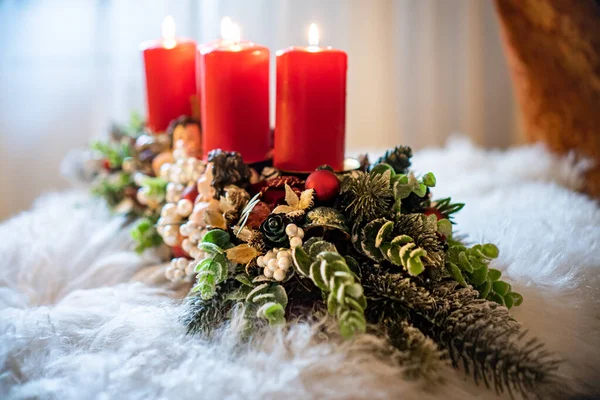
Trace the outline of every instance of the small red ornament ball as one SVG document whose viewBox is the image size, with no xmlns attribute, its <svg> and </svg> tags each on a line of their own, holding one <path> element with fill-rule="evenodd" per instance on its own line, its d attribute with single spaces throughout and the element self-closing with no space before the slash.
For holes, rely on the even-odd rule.
<svg viewBox="0 0 600 400">
<path fill-rule="evenodd" d="M 311 173 L 306 180 L 305 185 L 305 189 L 314 189 L 318 201 L 326 203 L 331 201 L 339 194 L 340 188 L 340 182 L 336 175 L 331 171 L 323 169 L 324 170 L 318 170 Z"/>
</svg>

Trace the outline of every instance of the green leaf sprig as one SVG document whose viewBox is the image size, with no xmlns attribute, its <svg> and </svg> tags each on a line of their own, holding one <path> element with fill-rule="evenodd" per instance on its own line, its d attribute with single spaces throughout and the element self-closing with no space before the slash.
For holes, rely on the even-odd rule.
<svg viewBox="0 0 600 400">
<path fill-rule="evenodd" d="M 400 213 L 402 201 L 413 193 L 419 197 L 423 197 L 427 194 L 427 189 L 436 185 L 436 179 L 434 174 L 430 172 L 418 179 L 411 171 L 407 174 L 400 174 L 396 173 L 393 167 L 384 163 L 376 165 L 371 171 L 370 174 L 375 175 L 381 175 L 387 178 L 389 176 L 390 187 L 392 188 L 395 201 L 393 210 Z"/>
<path fill-rule="evenodd" d="M 348 264 L 348 260 L 339 254 L 333 244 L 316 238 L 311 238 L 303 246 L 296 247 L 291 251 L 295 269 L 301 276 L 308 277 L 323 293 L 326 297 L 328 313 L 334 316 L 338 321 L 342 337 L 350 338 L 357 334 L 366 332 L 366 323 L 364 312 L 367 304 L 362 285 L 357 277 L 352 271 Z"/>
<path fill-rule="evenodd" d="M 368 257 L 378 262 L 387 261 L 394 265 L 403 267 L 411 276 L 416 276 L 423 272 L 425 268 L 422 258 L 426 256 L 427 252 L 415 244 L 413 238 L 404 234 L 398 235 L 394 235 L 394 222 L 384 219 L 377 219 L 367 224 L 362 230 L 360 240 L 360 244 L 364 254 Z"/>
<path fill-rule="evenodd" d="M 166 193 L 166 189 L 168 182 L 164 179 L 160 177 L 155 177 L 145 176 L 141 181 L 141 188 L 145 188 L 146 194 L 153 197 L 160 196 L 164 196 Z"/>
<path fill-rule="evenodd" d="M 208 232 L 198 246 L 203 251 L 207 253 L 207 257 L 198 264 L 195 269 L 197 273 L 197 280 L 195 286 L 191 289 L 191 293 L 198 293 L 202 299 L 210 299 L 216 292 L 217 285 L 225 281 L 230 275 L 230 271 L 231 263 L 226 256 L 225 251 L 233 246 L 228 232 L 220 229 L 215 229 Z"/>
<path fill-rule="evenodd" d="M 132 151 L 130 144 L 126 142 L 104 142 L 99 140 L 92 142 L 91 149 L 96 151 L 106 159 L 111 169 L 118 169 L 122 167 L 123 161 L 126 157 L 131 157 Z"/>
<path fill-rule="evenodd" d="M 156 220 L 150 217 L 146 217 L 138 220 L 138 221 L 133 227 L 130 232 L 131 237 L 136 243 L 135 251 L 138 253 L 142 253 L 145 249 L 156 247 L 163 243 L 163 239 L 162 238 L 155 228 Z"/>
<path fill-rule="evenodd" d="M 509 309 L 514 306 L 518 306 L 523 302 L 523 297 L 518 293 L 512 291 L 511 285 L 506 282 L 500 280 L 501 276 L 501 271 L 488 267 L 491 261 L 499 256 L 499 250 L 495 245 L 487 243 L 488 244 L 478 244 L 470 248 L 463 245 L 454 245 L 450 247 L 447 253 L 447 260 L 446 267 L 451 276 L 464 287 L 472 285 L 478 290 L 480 297 L 504 305 Z"/>
</svg>

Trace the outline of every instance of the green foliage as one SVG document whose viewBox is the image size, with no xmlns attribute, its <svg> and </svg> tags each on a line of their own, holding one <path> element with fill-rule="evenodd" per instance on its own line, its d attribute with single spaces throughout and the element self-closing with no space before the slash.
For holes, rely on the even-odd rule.
<svg viewBox="0 0 600 400">
<path fill-rule="evenodd" d="M 218 229 L 214 229 L 207 233 L 198 247 L 202 250 L 207 253 L 207 257 L 198 264 L 195 270 L 197 273 L 197 281 L 190 293 L 196 293 L 204 300 L 209 299 L 215 295 L 217 286 L 229 277 L 230 262 L 225 255 L 225 250 L 232 247 L 229 234 L 225 231 Z"/>
<path fill-rule="evenodd" d="M 454 236 L 451 219 L 464 205 L 445 198 L 431 204 L 430 188 L 436 186 L 436 178 L 431 172 L 419 177 L 409 172 L 411 148 L 399 147 L 387 153 L 368 173 L 359 171 L 342 177 L 340 195 L 333 209 L 318 207 L 308 212 L 304 221 L 294 221 L 305 230 L 306 239 L 303 245 L 292 249 L 293 275 L 282 282 L 266 282 L 256 278 L 261 272 L 253 263 L 242 265 L 228 259 L 226 251 L 242 240 L 261 253 L 265 247 L 286 247 L 288 243 L 283 215 L 273 215 L 256 231 L 234 238 L 225 230 L 215 229 L 206 234 L 199 246 L 208 255 L 197 267 L 197 282 L 191 293 L 190 311 L 185 320 L 189 331 L 209 331 L 228 317 L 232 308 L 240 304 L 249 329 L 266 320 L 271 325 L 285 324 L 288 301 L 292 311 L 323 305 L 318 299 L 323 299 L 328 311 L 338 321 L 342 337 L 350 338 L 366 331 L 367 321 L 377 327 L 380 335 L 388 334 L 390 342 L 399 352 L 392 356 L 404 366 L 407 377 L 436 381 L 448 360 L 497 391 L 517 391 L 524 395 L 536 393 L 541 384 L 553 381 L 557 364 L 535 340 L 523 341 L 524 333 L 506 309 L 522 303 L 522 297 L 512 291 L 510 284 L 501 280 L 501 272 L 488 266 L 498 255 L 497 247 L 490 244 L 467 247 Z M 217 152 L 213 156 L 219 177 L 213 185 L 217 190 L 228 182 L 233 174 L 243 179 L 245 168 L 239 155 Z M 238 221 L 227 221 L 240 233 L 259 198 L 257 194 L 246 206 Z M 159 181 L 150 181 L 144 186 L 158 194 L 165 189 Z M 138 237 L 150 240 L 148 223 L 138 228 Z"/>
<path fill-rule="evenodd" d="M 433 384 L 441 383 L 443 380 L 441 373 L 448 364 L 445 351 L 441 350 L 435 342 L 421 331 L 405 319 L 399 320 L 387 317 L 382 323 L 387 332 L 391 344 L 400 351 L 397 357 L 398 360 L 403 367 L 404 376 L 408 379 L 423 379 Z"/>
<path fill-rule="evenodd" d="M 131 230 L 130 235 L 136 243 L 135 252 L 140 253 L 147 249 L 156 247 L 163 243 L 162 237 L 158 233 L 155 227 L 156 222 L 156 218 L 146 217 L 138 220 Z"/>
<path fill-rule="evenodd" d="M 285 324 L 285 308 L 287 307 L 288 299 L 285 288 L 281 285 L 273 283 L 262 283 L 251 290 L 245 297 L 246 311 L 247 315 L 267 320 L 271 326 L 280 325 Z"/>
<path fill-rule="evenodd" d="M 412 194 L 418 198 L 425 198 L 429 187 L 435 187 L 436 181 L 434 174 L 430 172 L 419 179 L 411 172 L 407 175 L 399 174 L 392 177 L 392 182 L 395 200 L 395 210 L 398 212 L 402 211 L 403 200 L 408 199 Z"/>
<path fill-rule="evenodd" d="M 341 333 L 344 337 L 349 338 L 366 330 L 366 321 L 364 315 L 364 311 L 367 305 L 366 299 L 363 293 L 363 289 L 356 276 L 350 268 L 345 258 L 340 255 L 333 244 L 320 240 L 310 240 L 305 243 L 305 248 L 298 246 L 291 251 L 296 271 L 301 275 L 310 278 L 315 285 L 325 294 L 328 312 L 338 320 Z"/>
<path fill-rule="evenodd" d="M 362 281 L 369 304 L 376 304 L 376 300 L 382 302 L 381 304 L 392 304 L 403 309 L 405 315 L 409 315 L 414 310 L 426 311 L 431 310 L 435 307 L 435 299 L 430 296 L 426 288 L 418 285 L 410 278 L 400 273 L 386 273 L 376 266 L 368 269 L 362 269 L 365 271 L 362 277 Z M 377 314 L 382 314 L 380 309 L 374 307 L 371 311 Z"/>
<path fill-rule="evenodd" d="M 122 201 L 124 197 L 125 188 L 135 185 L 130 174 L 123 172 L 117 172 L 119 173 L 112 174 L 107 177 L 102 179 L 93 186 L 91 190 L 93 195 L 99 196 L 105 198 L 110 207 L 114 207 Z"/>
<path fill-rule="evenodd" d="M 152 197 L 163 196 L 166 194 L 166 187 L 168 183 L 165 179 L 159 177 L 155 177 L 145 176 L 141 181 L 141 188 L 145 189 L 147 195 Z"/>
<path fill-rule="evenodd" d="M 404 277 L 400 274 L 387 274 L 376 268 L 364 269 L 363 284 L 370 305 L 368 315 L 392 317 L 399 321 L 406 317 L 425 335 L 435 340 L 438 345 L 447 350 L 454 367 L 461 366 L 467 374 L 472 374 L 476 382 L 483 381 L 487 387 L 493 385 L 496 391 L 517 391 L 525 395 L 535 393 L 540 385 L 553 381 L 558 362 L 535 340 L 523 340 L 524 334 L 519 325 L 511 316 L 506 308 L 487 300 L 478 298 L 478 292 L 470 288 L 461 288 L 458 283 L 453 281 L 431 282 L 427 287 L 417 284 L 413 279 Z"/>
<path fill-rule="evenodd" d="M 433 215 L 431 219 L 422 214 L 409 214 L 407 215 L 400 215 L 396 221 L 390 221 L 383 218 L 377 219 L 366 224 L 355 238 L 359 242 L 354 245 L 362 254 L 377 262 L 388 262 L 394 265 L 403 267 L 411 276 L 417 276 L 427 269 L 430 277 L 441 280 L 445 273 L 443 269 L 445 257 L 443 246 L 437 234 L 438 224 Z M 446 230 L 445 223 L 441 222 L 440 226 Z"/>
<path fill-rule="evenodd" d="M 416 276 L 423 272 L 425 268 L 422 258 L 428 254 L 425 250 L 415 245 L 414 241 L 410 236 L 402 234 L 398 235 L 394 235 L 394 222 L 382 218 L 373 221 L 369 223 L 363 228 L 360 239 L 360 244 L 364 254 L 368 257 L 378 262 L 387 261 L 394 265 L 403 267 L 412 276 Z"/>
<path fill-rule="evenodd" d="M 493 386 L 496 392 L 516 391 L 526 396 L 533 393 L 537 393 L 540 386 L 556 380 L 555 374 L 559 361 L 553 358 L 536 339 L 524 339 L 525 335 L 520 326 L 511 316 L 506 308 L 494 302 L 478 298 L 477 291 L 467 288 L 460 288 L 457 282 L 435 282 L 430 288 L 429 295 L 434 301 L 434 306 L 425 310 L 415 309 L 415 320 L 421 330 L 433 338 L 448 351 L 454 366 L 461 365 L 467 374 L 472 374 L 476 382 L 483 381 L 487 387 Z"/>
<path fill-rule="evenodd" d="M 406 174 L 411 164 L 410 160 L 413 154 L 411 148 L 407 146 L 398 146 L 393 149 L 385 152 L 385 153 L 382 157 L 378 159 L 374 165 L 382 164 L 384 163 L 390 165 L 396 173 L 402 174 Z"/>
<path fill-rule="evenodd" d="M 500 280 L 501 274 L 499 270 L 489 268 L 489 264 L 491 260 L 497 258 L 499 253 L 498 249 L 495 245 L 491 244 L 476 245 L 470 248 L 459 244 L 450 247 L 447 253 L 447 258 L 446 267 L 451 276 L 464 287 L 472 285 L 479 291 L 480 297 L 504 305 L 509 309 L 514 306 L 519 306 L 523 300 L 522 296 L 516 292 L 512 292 L 511 285 L 506 282 Z"/>
<path fill-rule="evenodd" d="M 145 121 L 139 113 L 134 111 L 130 114 L 130 118 L 128 124 L 124 129 L 127 135 L 133 138 L 137 138 L 144 129 L 145 125 Z"/>
<path fill-rule="evenodd" d="M 101 154 L 103 158 L 107 160 L 111 169 L 117 169 L 121 168 L 124 158 L 132 156 L 132 149 L 130 144 L 126 142 L 106 142 L 97 140 L 91 143 L 91 148 Z"/>
<path fill-rule="evenodd" d="M 466 205 L 463 203 L 452 203 L 451 198 L 447 197 L 442 199 L 437 200 L 434 202 L 432 207 L 436 209 L 446 218 L 452 222 L 453 215 L 461 210 Z"/>
<path fill-rule="evenodd" d="M 425 198 L 428 192 L 428 188 L 435 186 L 436 180 L 432 173 L 427 173 L 419 180 L 412 172 L 407 175 L 396 173 L 393 167 L 385 163 L 381 163 L 374 166 L 369 173 L 358 172 L 354 175 L 349 175 L 342 179 L 341 188 L 341 200 L 338 207 L 348 214 L 349 219 L 356 225 L 366 221 L 371 221 L 377 218 L 390 218 L 401 213 L 403 200 L 413 196 L 420 198 Z"/>
</svg>

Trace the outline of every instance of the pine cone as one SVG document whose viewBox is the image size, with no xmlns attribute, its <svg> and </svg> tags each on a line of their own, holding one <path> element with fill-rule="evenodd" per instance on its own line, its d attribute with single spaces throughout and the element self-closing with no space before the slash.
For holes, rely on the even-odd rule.
<svg viewBox="0 0 600 400">
<path fill-rule="evenodd" d="M 224 194 L 225 187 L 229 185 L 235 185 L 245 189 L 249 187 L 251 174 L 248 166 L 244 162 L 240 154 L 236 152 L 226 152 L 220 149 L 216 149 L 209 152 L 208 157 L 208 162 L 213 162 L 213 178 L 212 185 L 216 192 L 217 199 Z"/>
<path fill-rule="evenodd" d="M 400 174 L 404 174 L 408 173 L 408 170 L 411 165 L 410 159 L 413 155 L 411 147 L 406 146 L 398 146 L 393 149 L 388 151 L 372 165 L 383 163 L 389 164 L 393 168 L 395 172 Z"/>
</svg>

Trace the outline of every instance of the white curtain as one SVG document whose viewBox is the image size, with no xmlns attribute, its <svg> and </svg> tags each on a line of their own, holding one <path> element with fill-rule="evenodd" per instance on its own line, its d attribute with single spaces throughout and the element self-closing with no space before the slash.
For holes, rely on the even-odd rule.
<svg viewBox="0 0 600 400">
<path fill-rule="evenodd" d="M 347 150 L 380 148 L 402 143 L 418 148 L 441 145 L 450 134 L 460 132 L 471 137 L 475 143 L 487 146 L 504 147 L 520 141 L 516 112 L 492 0 L 130 0 L 0 0 L 0 189 L 0 219 L 28 207 L 41 192 L 65 187 L 66 183 L 59 175 L 60 161 L 70 149 L 85 146 L 89 140 L 106 132 L 110 121 L 126 121 L 131 110 L 144 111 L 144 86 L 139 43 L 160 36 L 160 25 L 165 15 L 174 15 L 179 34 L 204 42 L 217 38 L 221 18 L 227 15 L 241 25 L 243 37 L 268 46 L 274 54 L 277 49 L 307 43 L 307 28 L 312 21 L 318 23 L 323 43 L 348 51 Z"/>
</svg>

